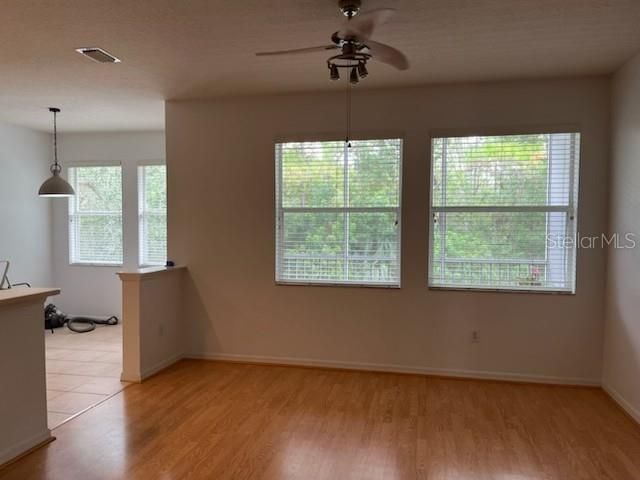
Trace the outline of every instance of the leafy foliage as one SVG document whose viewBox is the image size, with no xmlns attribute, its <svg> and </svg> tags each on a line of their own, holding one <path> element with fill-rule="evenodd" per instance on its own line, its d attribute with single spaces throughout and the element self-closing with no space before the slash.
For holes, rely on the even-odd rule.
<svg viewBox="0 0 640 480">
<path fill-rule="evenodd" d="M 286 280 L 318 280 L 393 283 L 399 279 L 398 259 L 400 188 L 400 139 L 354 141 L 350 149 L 342 142 L 311 142 L 278 144 L 277 157 L 282 211 L 279 215 L 280 237 L 283 252 L 281 275 Z"/>
<path fill-rule="evenodd" d="M 122 203 L 122 179 L 120 166 L 93 166 L 91 167 L 74 167 L 69 169 L 70 180 L 76 192 L 75 196 L 70 199 L 70 235 L 72 263 L 92 263 L 121 264 L 123 256 Z"/>
<path fill-rule="evenodd" d="M 165 265 L 167 253 L 166 175 L 166 165 L 146 165 L 138 169 L 139 182 L 140 236 L 140 264 L 145 265 Z"/>
<path fill-rule="evenodd" d="M 569 168 L 551 170 L 550 145 L 552 134 L 487 137 L 434 138 L 432 146 L 432 204 L 435 208 L 432 232 L 432 276 L 445 283 L 497 285 L 536 285 L 546 279 L 548 265 L 547 235 L 551 225 L 564 231 L 565 217 L 545 211 L 522 211 L 521 207 L 547 207 L 553 195 L 568 197 Z M 441 211 L 436 207 L 457 207 L 455 211 Z M 568 166 L 569 156 L 563 152 L 561 156 Z"/>
</svg>

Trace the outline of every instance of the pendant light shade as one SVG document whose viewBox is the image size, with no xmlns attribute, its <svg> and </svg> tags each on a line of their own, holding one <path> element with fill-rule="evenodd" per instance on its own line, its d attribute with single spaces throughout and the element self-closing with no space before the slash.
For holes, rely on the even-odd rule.
<svg viewBox="0 0 640 480">
<path fill-rule="evenodd" d="M 54 162 L 51 166 L 50 169 L 52 176 L 43 183 L 38 191 L 38 195 L 42 197 L 67 197 L 75 195 L 74 190 L 68 182 L 63 178 L 60 175 L 62 168 L 57 159 L 57 127 L 56 116 L 60 111 L 60 109 L 52 107 L 48 110 L 53 113 L 54 119 Z"/>
<path fill-rule="evenodd" d="M 42 197 L 67 197 L 75 195 L 75 192 L 69 183 L 59 175 L 60 170 L 55 171 L 52 167 L 52 176 L 43 183 L 38 191 L 38 195 Z"/>
</svg>

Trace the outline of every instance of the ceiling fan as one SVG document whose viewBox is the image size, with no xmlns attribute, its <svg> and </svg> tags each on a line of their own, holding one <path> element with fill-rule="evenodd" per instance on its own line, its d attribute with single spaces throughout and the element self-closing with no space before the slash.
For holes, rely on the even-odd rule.
<svg viewBox="0 0 640 480">
<path fill-rule="evenodd" d="M 371 59 L 377 60 L 390 65 L 400 70 L 405 70 L 409 68 L 409 62 L 404 54 L 391 46 L 371 40 L 372 35 L 377 27 L 389 20 L 396 10 L 391 8 L 381 8 L 360 14 L 361 0 L 339 0 L 339 8 L 347 18 L 339 29 L 331 37 L 332 44 L 322 46 L 256 53 L 257 56 L 268 56 L 311 53 L 315 52 L 339 50 L 341 52 L 327 59 L 327 65 L 330 72 L 330 78 L 337 81 L 340 77 L 339 68 L 350 68 L 350 82 L 354 84 L 368 75 L 366 64 Z"/>
</svg>

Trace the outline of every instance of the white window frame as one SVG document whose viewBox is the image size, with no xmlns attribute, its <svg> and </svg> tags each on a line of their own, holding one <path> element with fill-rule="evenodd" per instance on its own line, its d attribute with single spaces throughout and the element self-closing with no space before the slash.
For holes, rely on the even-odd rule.
<svg viewBox="0 0 640 480">
<path fill-rule="evenodd" d="M 403 161 L 404 137 L 395 135 L 391 136 L 359 138 L 353 139 L 364 141 L 400 139 L 399 166 L 398 207 L 324 207 L 320 208 L 306 207 L 282 207 L 282 162 L 277 160 L 282 158 L 281 147 L 282 143 L 297 142 L 333 142 L 342 140 L 337 138 L 281 140 L 275 142 L 276 168 L 275 174 L 276 198 L 276 221 L 275 230 L 276 234 L 275 277 L 276 285 L 327 286 L 381 288 L 400 289 L 402 282 L 402 207 Z M 283 226 L 285 213 L 343 213 L 348 221 L 344 221 L 345 236 L 344 241 L 347 245 L 344 253 L 345 261 L 348 257 L 348 233 L 349 226 L 348 213 L 389 213 L 396 212 L 398 236 L 397 248 L 398 268 L 398 281 L 393 283 L 352 281 L 320 280 L 280 280 L 283 259 L 280 255 L 279 245 L 284 244 L 284 231 Z M 345 168 L 348 161 L 346 154 L 348 147 L 346 142 L 344 146 L 345 152 L 344 158 Z M 348 182 L 348 176 L 344 176 L 345 188 Z M 344 189 L 343 195 L 348 195 L 348 187 Z"/>
<path fill-rule="evenodd" d="M 165 166 L 166 170 L 166 162 L 161 160 L 145 160 L 137 163 L 136 168 L 137 210 L 138 233 L 137 250 L 138 264 L 140 268 L 149 267 L 164 266 L 164 264 L 143 263 L 142 259 L 143 251 L 142 244 L 143 240 L 144 218 L 144 213 L 142 203 L 144 200 L 143 196 L 144 190 L 140 188 L 142 170 L 148 166 Z M 167 196 L 167 205 L 168 203 L 168 194 Z M 168 227 L 167 229 L 167 238 L 168 236 Z"/>
<path fill-rule="evenodd" d="M 541 288 L 537 289 L 527 286 L 520 287 L 515 286 L 501 287 L 450 285 L 443 285 L 433 282 L 431 267 L 434 261 L 442 261 L 433 257 L 433 245 L 434 239 L 433 230 L 436 213 L 475 212 L 505 212 L 514 213 L 543 212 L 547 213 L 558 212 L 564 212 L 568 220 L 565 224 L 565 238 L 575 238 L 578 233 L 578 208 L 580 200 L 579 164 L 582 158 L 582 131 L 574 126 L 568 128 L 548 129 L 483 131 L 463 132 L 440 131 L 431 133 L 429 140 L 429 194 L 428 247 L 427 283 L 429 290 L 516 293 L 575 295 L 578 281 L 577 262 L 577 246 L 573 247 L 566 266 L 566 272 L 573 272 L 573 283 L 572 288 L 560 289 Z M 459 137 L 482 136 L 532 135 L 541 134 L 549 135 L 562 133 L 569 134 L 576 134 L 580 136 L 577 155 L 578 165 L 572 160 L 570 167 L 569 205 L 530 206 L 459 207 L 433 207 L 433 143 L 434 139 Z M 443 175 L 446 175 L 445 162 L 443 162 Z M 444 258 L 445 249 L 441 249 Z"/>
<path fill-rule="evenodd" d="M 126 239 L 124 229 L 124 178 L 125 170 L 122 162 L 116 161 L 102 161 L 98 162 L 67 162 L 67 168 L 115 167 L 119 167 L 121 172 L 121 179 L 120 183 L 122 203 L 120 211 L 121 225 L 123 237 L 122 252 L 122 262 L 87 262 L 75 261 L 74 256 L 74 246 L 72 238 L 77 238 L 77 234 L 72 236 L 71 232 L 73 219 L 77 214 L 75 210 L 76 195 L 68 198 L 67 215 L 68 264 L 71 266 L 104 267 L 122 267 L 124 264 L 125 251 L 124 253 Z M 72 185 L 76 191 L 76 186 Z"/>
</svg>

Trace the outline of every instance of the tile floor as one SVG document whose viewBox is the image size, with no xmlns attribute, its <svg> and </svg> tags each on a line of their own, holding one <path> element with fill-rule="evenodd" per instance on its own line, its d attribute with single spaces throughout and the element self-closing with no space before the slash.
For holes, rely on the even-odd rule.
<svg viewBox="0 0 640 480">
<path fill-rule="evenodd" d="M 80 334 L 71 331 L 65 327 L 45 332 L 47 380 L 47 396 L 49 428 L 55 428 L 69 418 L 98 403 L 125 388 L 129 384 L 120 380 L 122 365 L 122 326 L 97 326 L 93 332 Z"/>
</svg>

